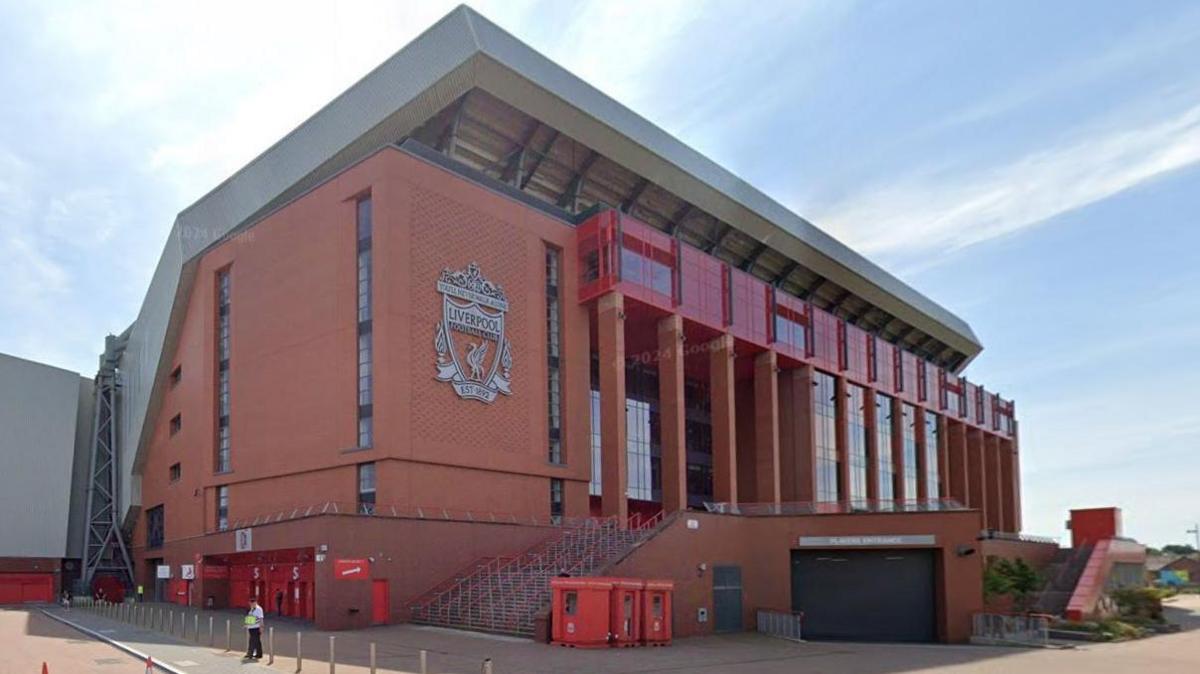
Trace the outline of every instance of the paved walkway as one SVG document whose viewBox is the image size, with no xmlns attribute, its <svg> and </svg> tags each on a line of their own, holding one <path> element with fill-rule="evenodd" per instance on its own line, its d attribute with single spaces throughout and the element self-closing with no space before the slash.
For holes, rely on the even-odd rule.
<svg viewBox="0 0 1200 674">
<path fill-rule="evenodd" d="M 429 673 L 477 674 L 483 658 L 493 658 L 495 674 L 682 672 L 772 674 L 831 672 L 858 674 L 888 674 L 906 672 L 935 672 L 939 674 L 1020 673 L 1159 674 L 1200 671 L 1200 596 L 1186 596 L 1172 602 L 1168 617 L 1184 625 L 1185 632 L 1118 644 L 1087 644 L 1073 650 L 1034 650 L 995 647 L 875 644 L 795 643 L 746 634 L 680 640 L 668 648 L 582 650 L 553 647 L 522 640 L 409 625 L 394 625 L 347 632 L 326 633 L 303 625 L 267 618 L 267 626 L 276 626 L 276 663 L 272 669 L 264 663 L 242 663 L 245 639 L 237 631 L 239 614 L 224 612 L 200 612 L 200 644 L 196 644 L 193 613 L 186 613 L 187 639 L 178 637 L 179 609 L 175 606 L 176 635 L 117 621 L 82 610 L 49 609 L 119 641 L 166 659 L 188 674 L 224 674 L 228 672 L 295 672 L 295 635 L 300 632 L 305 653 L 303 672 L 328 672 L 328 636 L 335 636 L 338 674 L 366 674 L 370 642 L 376 642 L 379 672 L 412 674 L 419 671 L 419 649 L 428 650 Z M 235 650 L 224 654 L 224 621 L 230 619 Z M 208 647 L 207 619 L 214 618 L 216 648 Z M 126 669 L 68 669 L 72 672 L 118 672 Z"/>
<path fill-rule="evenodd" d="M 81 627 L 105 638 L 116 641 L 138 652 L 152 656 L 156 663 L 164 663 L 187 674 L 220 674 L 261 672 L 265 674 L 273 671 L 267 667 L 251 661 L 244 662 L 240 657 L 245 651 L 244 636 L 236 631 L 240 625 L 231 625 L 234 651 L 224 652 L 221 648 L 224 644 L 224 624 L 215 630 L 218 648 L 208 648 L 206 617 L 202 625 L 202 645 L 194 641 L 193 614 L 188 615 L 187 630 L 188 640 L 135 622 L 143 613 L 134 614 L 132 622 L 78 607 L 68 611 L 60 607 L 42 609 L 46 614 Z M 139 664 L 133 655 L 113 650 L 112 658 L 123 658 L 134 664 Z M 177 635 L 183 614 L 179 612 L 174 615 Z M 79 670 L 72 671 L 133 671 L 115 667 L 111 669 Z"/>
</svg>

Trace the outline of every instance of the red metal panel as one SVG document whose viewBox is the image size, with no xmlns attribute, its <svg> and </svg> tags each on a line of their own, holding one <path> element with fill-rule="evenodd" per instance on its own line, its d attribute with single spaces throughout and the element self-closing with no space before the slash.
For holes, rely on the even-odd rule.
<svg viewBox="0 0 1200 674">
<path fill-rule="evenodd" d="M 965 406 L 963 410 L 965 419 L 973 423 L 978 423 L 979 411 L 978 402 L 979 404 L 979 387 L 969 382 L 964 382 Z"/>
<path fill-rule="evenodd" d="M 17 573 L 0 573 L 0 605 L 7 604 L 32 603 L 36 602 L 49 603 L 54 601 L 53 590 L 54 579 L 52 574 L 32 573 L 27 574 Z"/>
<path fill-rule="evenodd" d="M 876 378 L 878 389 L 891 395 L 895 390 L 895 349 L 892 345 L 877 337 L 870 337 L 875 346 Z"/>
<path fill-rule="evenodd" d="M 682 245 L 679 249 L 680 258 L 679 301 L 678 311 L 684 316 L 713 328 L 720 329 L 724 326 L 723 313 L 724 263 L 690 246 Z"/>
<path fill-rule="evenodd" d="M 900 392 L 902 399 L 911 402 L 920 402 L 918 387 L 918 381 L 919 373 L 923 371 L 923 363 L 912 353 L 898 349 L 900 369 Z"/>
<path fill-rule="evenodd" d="M 868 341 L 874 338 L 858 327 L 848 324 L 843 324 L 845 332 L 847 361 L 845 367 L 848 376 L 865 384 L 870 381 L 868 374 Z"/>
<path fill-rule="evenodd" d="M 731 292 L 730 297 L 731 320 L 730 330 L 737 337 L 766 347 L 770 342 L 770 297 L 771 287 L 766 283 L 745 272 L 731 268 L 730 273 Z"/>
<path fill-rule="evenodd" d="M 840 322 L 834 316 L 823 310 L 812 307 L 811 312 L 813 331 L 813 357 L 816 364 L 831 372 L 839 372 L 841 368 L 841 359 L 839 353 Z"/>
<path fill-rule="evenodd" d="M 612 289 L 618 281 L 615 247 L 617 226 L 616 216 L 613 211 L 605 211 L 597 214 L 579 226 L 576 235 L 580 274 L 580 285 L 579 298 L 580 302 L 586 302 Z"/>
</svg>

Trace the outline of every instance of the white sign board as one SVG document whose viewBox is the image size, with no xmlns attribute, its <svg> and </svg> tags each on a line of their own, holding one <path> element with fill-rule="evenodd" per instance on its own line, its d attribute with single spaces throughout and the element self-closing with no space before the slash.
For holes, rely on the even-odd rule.
<svg viewBox="0 0 1200 674">
<path fill-rule="evenodd" d="M 190 564 L 185 564 L 181 566 L 181 571 L 180 578 L 187 580 L 195 580 L 195 566 Z"/>
<path fill-rule="evenodd" d="M 235 552 L 246 552 L 252 550 L 252 529 L 248 528 L 243 529 L 239 529 L 235 531 Z"/>
<path fill-rule="evenodd" d="M 158 565 L 156 571 L 156 579 L 171 579 L 171 567 L 168 565 Z"/>
<path fill-rule="evenodd" d="M 927 546 L 936 544 L 936 537 L 932 535 L 863 535 L 859 536 L 799 536 L 798 547 L 872 547 Z"/>
</svg>

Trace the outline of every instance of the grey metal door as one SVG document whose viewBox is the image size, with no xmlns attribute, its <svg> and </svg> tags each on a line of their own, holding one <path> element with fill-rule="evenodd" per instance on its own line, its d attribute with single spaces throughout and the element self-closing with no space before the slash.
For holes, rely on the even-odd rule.
<svg viewBox="0 0 1200 674">
<path fill-rule="evenodd" d="M 740 566 L 713 566 L 714 632 L 734 632 L 743 630 L 742 591 L 742 579 Z"/>
<path fill-rule="evenodd" d="M 928 642 L 936 639 L 935 621 L 934 556 L 932 550 L 833 550 L 792 552 L 792 609 L 804 612 L 804 638 L 908 642 Z"/>
</svg>

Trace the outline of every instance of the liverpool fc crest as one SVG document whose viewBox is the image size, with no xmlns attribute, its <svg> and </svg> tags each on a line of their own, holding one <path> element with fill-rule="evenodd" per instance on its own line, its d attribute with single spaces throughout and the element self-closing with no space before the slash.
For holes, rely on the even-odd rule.
<svg viewBox="0 0 1200 674">
<path fill-rule="evenodd" d="M 511 395 L 511 371 L 512 363 L 511 344 L 505 335 L 504 321 L 508 306 L 506 295 L 501 287 L 483 278 L 476 263 L 472 262 L 462 271 L 442 270 L 436 288 L 443 296 L 443 316 L 436 329 L 435 341 L 437 380 L 450 383 L 461 398 L 478 400 L 485 403 L 492 403 L 499 393 Z"/>
</svg>

